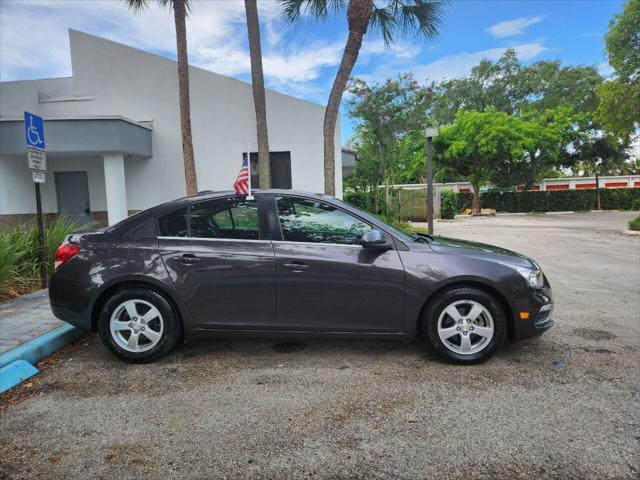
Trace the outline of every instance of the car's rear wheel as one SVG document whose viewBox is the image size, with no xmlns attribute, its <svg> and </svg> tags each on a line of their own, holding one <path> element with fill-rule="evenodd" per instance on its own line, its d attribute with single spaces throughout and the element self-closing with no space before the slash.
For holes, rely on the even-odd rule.
<svg viewBox="0 0 640 480">
<path fill-rule="evenodd" d="M 118 291 L 106 302 L 101 312 L 99 322 L 99 332 L 102 342 L 115 354 L 126 361 L 140 363 L 152 361 L 164 355 L 173 349 L 177 343 L 180 336 L 180 323 L 174 310 L 167 300 L 160 294 L 153 290 L 142 288 L 131 288 Z"/>
<path fill-rule="evenodd" d="M 421 321 L 421 330 L 427 341 L 434 351 L 442 358 L 448 361 L 461 364 L 476 363 L 484 361 L 491 357 L 502 344 L 506 335 L 507 327 L 504 313 L 498 301 L 489 293 L 481 289 L 473 287 L 457 287 L 446 291 L 429 305 Z"/>
</svg>

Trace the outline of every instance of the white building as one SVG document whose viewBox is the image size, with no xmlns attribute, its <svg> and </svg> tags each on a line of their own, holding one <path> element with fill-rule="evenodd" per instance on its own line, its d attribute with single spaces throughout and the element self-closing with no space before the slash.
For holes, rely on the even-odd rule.
<svg viewBox="0 0 640 480">
<path fill-rule="evenodd" d="M 185 195 L 178 97 L 177 65 L 175 61 L 80 32 L 69 30 L 72 77 L 0 83 L 0 223 L 13 224 L 31 219 L 36 210 L 34 188 L 31 174 L 27 167 L 23 117 L 25 110 L 44 117 L 48 165 L 47 178 L 42 191 L 44 213 L 90 217 L 102 223 L 114 223 L 130 213 Z M 230 190 L 241 166 L 242 154 L 249 147 L 257 159 L 255 116 L 251 84 L 191 66 L 189 70 L 193 142 L 199 190 Z M 324 107 L 272 91 L 266 91 L 267 115 L 274 187 L 298 189 L 319 192 L 323 190 L 323 147 L 322 130 Z M 340 128 L 336 130 L 336 193 L 342 196 Z"/>
</svg>

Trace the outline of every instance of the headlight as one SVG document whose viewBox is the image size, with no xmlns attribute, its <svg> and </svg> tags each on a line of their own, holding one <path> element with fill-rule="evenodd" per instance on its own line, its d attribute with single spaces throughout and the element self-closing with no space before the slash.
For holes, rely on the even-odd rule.
<svg viewBox="0 0 640 480">
<path fill-rule="evenodd" d="M 543 287 L 544 283 L 544 279 L 542 271 L 539 269 L 532 269 L 524 267 L 516 267 L 516 269 L 525 279 L 531 287 L 538 288 Z"/>
</svg>

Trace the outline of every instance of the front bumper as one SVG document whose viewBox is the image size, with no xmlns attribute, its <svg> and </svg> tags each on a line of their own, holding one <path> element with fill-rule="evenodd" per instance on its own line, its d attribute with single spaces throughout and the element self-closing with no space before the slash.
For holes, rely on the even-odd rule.
<svg viewBox="0 0 640 480">
<path fill-rule="evenodd" d="M 553 319 L 554 303 L 550 287 L 545 283 L 545 287 L 536 289 L 530 288 L 526 294 L 519 298 L 514 303 L 514 312 L 513 327 L 510 333 L 511 340 L 516 341 L 523 340 L 538 336 L 550 329 L 555 323 Z M 529 314 L 524 318 L 521 317 L 521 312 Z"/>
</svg>

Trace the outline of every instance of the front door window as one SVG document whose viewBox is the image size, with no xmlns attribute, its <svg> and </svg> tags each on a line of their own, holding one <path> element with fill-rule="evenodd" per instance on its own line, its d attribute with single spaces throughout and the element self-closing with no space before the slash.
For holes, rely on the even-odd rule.
<svg viewBox="0 0 640 480">
<path fill-rule="evenodd" d="M 325 243 L 347 245 L 358 245 L 364 233 L 371 230 L 371 226 L 355 217 L 329 204 L 314 200 L 291 197 L 277 197 L 277 205 L 283 239 L 285 241 L 315 243 Z"/>
</svg>

